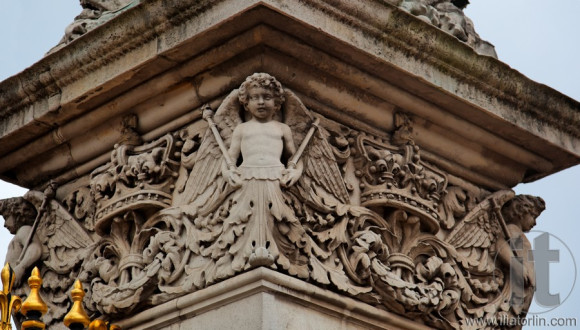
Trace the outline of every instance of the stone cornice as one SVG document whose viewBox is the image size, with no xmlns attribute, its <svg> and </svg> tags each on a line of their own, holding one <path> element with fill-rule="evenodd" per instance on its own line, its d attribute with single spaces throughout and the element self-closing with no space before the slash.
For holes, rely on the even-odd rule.
<svg viewBox="0 0 580 330">
<path fill-rule="evenodd" d="M 279 13 L 294 23 L 318 30 L 328 38 L 364 51 L 366 57 L 352 58 L 352 63 L 372 73 L 371 62 L 383 63 L 429 85 L 431 89 L 468 104 L 473 109 L 480 109 L 476 116 L 462 115 L 477 124 L 482 117 L 499 119 L 533 135 L 540 136 L 542 131 L 557 132 L 543 135 L 550 145 L 558 145 L 566 155 L 560 163 L 554 164 L 553 171 L 568 167 L 577 161 L 580 152 L 577 141 L 580 137 L 580 104 L 550 88 L 532 81 L 501 62 L 489 57 L 477 55 L 470 47 L 448 34 L 395 7 L 387 1 L 346 2 L 333 0 L 303 0 L 290 5 L 280 0 L 250 1 L 146 1 L 129 10 L 40 61 L 23 72 L 0 83 L 0 117 L 5 122 L 0 129 L 0 141 L 11 136 L 19 136 L 0 147 L 0 153 L 5 155 L 26 143 L 48 133 L 53 147 L 66 143 L 57 132 L 50 133 L 52 127 L 66 123 L 87 113 L 105 100 L 116 96 L 170 67 L 175 66 L 204 49 L 173 51 L 197 35 L 213 29 L 217 23 L 233 19 L 243 13 L 256 8 Z M 137 52 L 146 45 L 150 51 L 136 62 L 123 60 L 130 52 Z M 249 24 L 258 24 L 262 20 L 281 29 L 287 28 L 260 16 Z M 156 69 L 150 69 L 148 73 L 140 75 L 138 70 L 154 60 Z M 129 82 L 126 78 L 117 79 L 114 74 L 136 71 Z M 443 75 L 453 77 L 458 84 L 444 84 L 440 79 Z M 103 67 L 115 65 L 118 70 L 101 72 Z M 534 176 L 529 176 L 527 180 L 546 175 L 552 171 L 546 171 Z M 452 108 L 448 109 L 461 115 L 464 109 Z M 535 151 L 540 154 L 550 146 L 546 145 Z M 312 42 L 309 35 L 300 35 L 303 40 Z M 105 83 L 109 84 L 105 95 L 101 88 Z M 420 96 L 421 90 L 408 89 Z M 389 79 L 388 74 L 383 72 L 382 79 Z M 335 56 L 350 57 L 340 53 Z M 85 81 L 90 74 L 95 77 Z M 475 87 L 477 93 L 469 94 Z M 399 86 L 405 88 L 406 81 Z M 125 22 L 132 22 L 130 28 Z"/>
<path fill-rule="evenodd" d="M 56 94 L 62 93 L 62 89 L 81 78 L 108 64 L 117 60 L 125 54 L 154 39 L 171 27 L 170 21 L 177 25 L 190 18 L 200 11 L 219 1 L 194 1 L 190 2 L 176 1 L 170 5 L 162 6 L 158 0 L 155 4 L 152 0 L 148 5 L 143 4 L 125 12 L 120 15 L 123 22 L 130 21 L 133 25 L 129 28 L 115 19 L 92 31 L 57 52 L 50 54 L 23 72 L 6 80 L 0 84 L 0 88 L 3 92 L 0 96 L 0 119 L 28 106 L 43 98 Z"/>
<path fill-rule="evenodd" d="M 346 23 L 351 27 L 385 41 L 388 46 L 396 48 L 416 58 L 422 59 L 451 74 L 474 85 L 506 103 L 515 104 L 523 111 L 542 121 L 560 128 L 576 137 L 580 137 L 579 113 L 568 110 L 580 107 L 577 102 L 550 88 L 530 80 L 504 63 L 489 57 L 477 55 L 468 45 L 459 42 L 454 37 L 402 11 L 396 9 L 384 1 L 376 0 L 368 3 L 327 0 L 302 0 L 302 4 L 315 8 L 334 18 Z M 158 1 L 148 1 L 122 14 L 122 21 L 132 21 L 132 28 L 117 23 L 117 18 L 96 29 L 54 54 L 49 55 L 21 73 L 2 82 L 0 88 L 3 92 L 0 96 L 0 117 L 5 117 L 42 99 L 58 94 L 62 88 L 105 65 L 119 59 L 125 54 L 154 39 L 171 28 L 178 26 L 223 1 L 174 1 L 170 3 Z M 244 6 L 248 8 L 260 4 L 284 8 L 280 1 L 245 1 Z M 376 15 L 376 9 L 383 11 L 385 15 Z M 107 34 L 115 37 L 106 39 Z"/>
</svg>

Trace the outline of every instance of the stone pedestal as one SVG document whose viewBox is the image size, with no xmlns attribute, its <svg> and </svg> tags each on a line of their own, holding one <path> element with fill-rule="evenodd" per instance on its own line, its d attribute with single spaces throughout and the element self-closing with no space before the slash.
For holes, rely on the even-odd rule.
<svg viewBox="0 0 580 330">
<path fill-rule="evenodd" d="M 61 299 L 76 277 L 88 288 L 85 303 L 90 315 L 117 322 L 127 328 L 234 328 L 255 329 L 300 328 L 379 328 L 462 327 L 469 319 L 525 315 L 533 289 L 528 262 L 520 265 L 517 282 L 510 282 L 510 240 L 529 230 L 544 207 L 541 198 L 514 195 L 510 188 L 577 164 L 580 158 L 580 103 L 531 80 L 494 58 L 491 46 L 475 37 L 460 9 L 448 2 L 432 7 L 417 1 L 251 0 L 189 1 L 114 2 L 93 18 L 82 16 L 76 24 L 89 20 L 94 29 L 81 36 L 67 34 L 66 42 L 30 68 L 0 84 L 0 177 L 33 190 L 24 197 L 3 201 L 0 208 L 17 238 L 30 235 L 36 214 L 44 211 L 26 258 L 19 263 L 19 276 L 38 264 L 48 284 L 43 294 L 49 303 L 51 328 L 57 329 L 69 303 Z M 271 102 L 274 116 L 261 118 L 259 102 Z M 247 128 L 252 116 L 276 127 Z M 271 94 L 251 95 L 252 84 L 260 84 Z M 260 170 L 247 159 L 269 159 Z M 251 148 L 270 138 L 269 145 L 257 151 Z M 47 187 L 52 179 L 58 187 L 54 196 Z M 19 251 L 12 250 L 8 255 L 17 263 Z M 271 163 L 280 157 L 277 169 Z M 233 157 L 229 165 L 225 153 Z"/>
</svg>

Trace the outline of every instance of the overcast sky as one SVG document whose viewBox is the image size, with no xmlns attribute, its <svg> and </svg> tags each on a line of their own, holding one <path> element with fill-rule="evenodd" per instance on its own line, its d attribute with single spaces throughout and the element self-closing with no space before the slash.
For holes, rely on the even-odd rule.
<svg viewBox="0 0 580 330">
<path fill-rule="evenodd" d="M 580 21 L 580 0 L 562 0 L 551 2 L 543 0 L 472 0 L 465 13 L 474 21 L 476 30 L 482 38 L 494 44 L 500 60 L 532 79 L 549 86 L 575 99 L 580 100 Z M 537 232 L 529 236 L 531 240 L 542 232 L 551 234 L 550 247 L 560 252 L 560 262 L 551 262 L 549 290 L 551 294 L 559 294 L 562 304 L 550 312 L 542 313 L 537 317 L 550 318 L 560 317 L 580 319 L 580 289 L 574 285 L 576 278 L 573 256 L 580 262 L 580 223 L 578 215 L 580 210 L 580 167 L 576 166 L 533 183 L 516 186 L 516 192 L 541 196 L 546 201 L 547 209 L 538 219 Z M 16 74 L 40 59 L 52 46 L 56 45 L 63 35 L 65 28 L 81 10 L 78 1 L 66 0 L 0 0 L 0 32 L 2 39 L 0 50 L 0 80 Z M 0 182 L 0 199 L 24 194 L 25 190 Z M 2 260 L 11 236 L 4 228 L 0 227 L 0 260 Z M 536 313 L 543 312 L 547 309 L 534 303 L 531 311 Z M 0 225 L 4 222 L 0 216 Z"/>
</svg>

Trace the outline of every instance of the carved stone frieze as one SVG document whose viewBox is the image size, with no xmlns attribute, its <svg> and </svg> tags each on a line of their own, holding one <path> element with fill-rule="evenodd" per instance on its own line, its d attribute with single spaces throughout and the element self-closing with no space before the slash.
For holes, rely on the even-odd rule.
<svg viewBox="0 0 580 330">
<path fill-rule="evenodd" d="M 395 129 L 384 136 L 375 136 L 326 118 L 307 108 L 297 96 L 268 74 L 256 73 L 222 100 L 215 112 L 208 106 L 202 108 L 204 119 L 145 143 L 137 136 L 135 119 L 128 118 L 124 140 L 115 146 L 108 163 L 94 170 L 83 185 L 59 202 L 53 199 L 45 214 L 34 236 L 51 248 L 20 267 L 42 266 L 47 284 L 46 295 L 67 291 L 77 275 L 88 289 L 87 308 L 93 314 L 113 319 L 203 288 L 256 267 L 267 267 L 436 327 L 454 329 L 462 326 L 467 318 L 525 314 L 534 289 L 533 266 L 525 262 L 515 284 L 509 282 L 512 251 L 507 242 L 530 230 L 544 206 L 540 198 L 516 195 L 507 189 L 491 193 L 450 180 L 448 174 L 421 158 L 421 147 L 412 140 L 413 118 L 400 112 L 394 116 Z M 19 202 L 30 206 L 29 220 L 43 201 L 43 193 L 31 192 Z M 85 242 L 81 245 L 61 239 L 73 235 Z M 18 214 L 17 209 L 1 208 L 5 216 Z M 56 321 L 63 315 L 56 313 L 52 316 Z M 12 246 L 9 255 L 19 253 Z M 16 234 L 14 244 L 23 237 Z"/>
</svg>

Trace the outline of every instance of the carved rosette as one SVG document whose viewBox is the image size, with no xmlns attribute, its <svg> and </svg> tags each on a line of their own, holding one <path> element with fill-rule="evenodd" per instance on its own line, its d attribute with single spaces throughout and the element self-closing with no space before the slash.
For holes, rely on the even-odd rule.
<svg viewBox="0 0 580 330">
<path fill-rule="evenodd" d="M 114 319 L 206 287 L 216 282 L 256 267 L 270 268 L 440 328 L 461 328 L 467 318 L 523 316 L 532 296 L 533 283 L 528 282 L 517 291 L 510 282 L 510 267 L 501 261 L 512 252 L 505 250 L 505 241 L 523 233 L 526 219 L 538 217 L 544 203 L 536 197 L 515 197 L 512 191 L 489 192 L 455 179 L 451 185 L 447 174 L 421 158 L 421 148 L 412 140 L 412 119 L 402 113 L 395 114 L 395 130 L 387 136 L 373 136 L 339 124 L 313 113 L 290 91 L 285 90 L 281 112 L 297 146 L 304 145 L 300 160 L 304 167 L 297 184 L 285 188 L 274 170 L 244 170 L 241 187 L 230 186 L 221 174 L 224 160 L 215 132 L 199 121 L 147 143 L 141 142 L 134 129 L 126 130 L 124 139 L 111 151 L 111 161 L 93 171 L 84 186 L 74 191 L 51 210 L 53 215 L 75 224 L 75 229 L 89 233 L 91 243 L 81 247 L 83 259 L 70 264 L 88 289 L 88 313 Z M 243 122 L 237 89 L 222 101 L 213 118 L 216 129 L 226 148 L 232 143 L 234 129 Z M 63 266 L 46 260 L 42 256 L 37 262 L 45 273 L 54 274 L 54 283 L 72 284 Z M 42 235 L 53 237 L 60 229 L 39 227 Z M 61 292 L 71 288 L 55 285 L 48 290 Z M 513 296 L 523 299 L 524 305 L 515 306 L 512 301 Z M 40 196 L 29 199 L 38 209 Z M 72 250 L 61 243 L 58 250 Z M 10 213 L 9 207 L 4 207 L 3 214 Z M 319 120 L 318 128 L 310 129 Z"/>
</svg>

